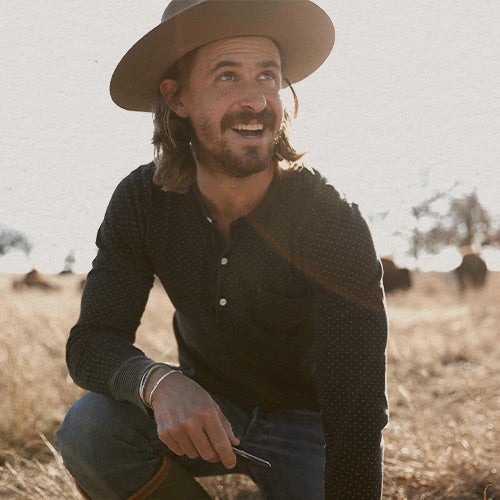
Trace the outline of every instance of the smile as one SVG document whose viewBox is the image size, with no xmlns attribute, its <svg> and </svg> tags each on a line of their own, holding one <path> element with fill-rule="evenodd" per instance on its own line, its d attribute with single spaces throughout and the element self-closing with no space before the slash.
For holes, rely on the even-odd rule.
<svg viewBox="0 0 500 500">
<path fill-rule="evenodd" d="M 237 133 L 242 136 L 249 137 L 261 137 L 264 127 L 263 123 L 257 123 L 255 124 L 236 124 L 230 128 Z"/>
</svg>

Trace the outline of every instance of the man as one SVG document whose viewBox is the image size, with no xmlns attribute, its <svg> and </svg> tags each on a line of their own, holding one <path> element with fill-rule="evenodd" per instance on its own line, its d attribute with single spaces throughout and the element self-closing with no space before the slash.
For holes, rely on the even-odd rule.
<svg viewBox="0 0 500 500">
<path fill-rule="evenodd" d="M 309 0 L 172 0 L 159 25 L 138 42 L 122 59 L 111 80 L 111 95 L 117 104 L 129 110 L 155 111 L 156 162 L 137 169 L 121 182 L 112 198 L 97 237 L 98 251 L 83 294 L 81 315 L 68 340 L 67 359 L 71 375 L 78 384 L 92 391 L 72 406 L 56 437 L 56 444 L 83 494 L 92 498 L 208 498 L 193 477 L 238 472 L 252 476 L 265 499 L 380 498 L 382 478 L 382 429 L 388 420 L 385 387 L 385 353 L 387 326 L 380 266 L 368 228 L 355 205 L 347 202 L 316 172 L 298 163 L 301 156 L 291 147 L 286 132 L 287 116 L 280 97 L 281 88 L 308 76 L 328 57 L 335 35 L 329 17 Z M 159 277 L 176 311 L 174 321 L 180 368 L 154 362 L 132 344 L 155 275 Z M 271 467 L 235 456 L 236 446 L 270 462 Z"/>
</svg>

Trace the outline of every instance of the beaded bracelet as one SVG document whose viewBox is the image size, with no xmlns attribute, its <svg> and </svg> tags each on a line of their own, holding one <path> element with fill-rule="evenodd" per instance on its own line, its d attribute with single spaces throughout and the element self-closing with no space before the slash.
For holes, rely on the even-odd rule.
<svg viewBox="0 0 500 500">
<path fill-rule="evenodd" d="M 149 396 L 149 403 L 152 408 L 153 396 L 154 394 L 157 389 L 162 381 L 170 375 L 174 373 L 183 373 L 179 370 L 175 369 L 171 369 L 170 371 L 162 375 L 155 384 L 152 389 Z"/>
<path fill-rule="evenodd" d="M 155 362 L 148 366 L 148 367 L 144 372 L 141 378 L 139 386 L 139 394 L 141 401 L 145 404 L 148 408 L 149 406 L 146 402 L 144 397 L 144 393 L 145 387 L 149 378 L 153 371 L 160 367 L 164 366 L 168 368 L 172 368 L 170 366 L 164 363 L 159 362 Z"/>
</svg>

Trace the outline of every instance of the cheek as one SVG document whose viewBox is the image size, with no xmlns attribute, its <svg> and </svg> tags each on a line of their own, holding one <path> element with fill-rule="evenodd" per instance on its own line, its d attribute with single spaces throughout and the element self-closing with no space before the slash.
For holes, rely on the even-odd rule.
<svg viewBox="0 0 500 500">
<path fill-rule="evenodd" d="M 220 125 L 220 119 L 216 118 L 212 113 L 206 111 L 194 114 L 189 117 L 195 134 L 199 141 L 205 144 L 214 143 L 218 143 L 219 139 Z"/>
<path fill-rule="evenodd" d="M 282 101 L 279 95 L 275 95 L 270 97 L 267 99 L 268 104 L 275 115 L 277 120 L 277 126 L 280 126 L 284 116 L 284 106 Z"/>
<path fill-rule="evenodd" d="M 204 128 L 219 129 L 221 120 L 228 108 L 228 105 L 223 98 L 218 98 L 215 96 L 210 99 L 197 102 L 192 108 L 192 112 L 190 116 L 191 121 L 197 126 Z"/>
</svg>

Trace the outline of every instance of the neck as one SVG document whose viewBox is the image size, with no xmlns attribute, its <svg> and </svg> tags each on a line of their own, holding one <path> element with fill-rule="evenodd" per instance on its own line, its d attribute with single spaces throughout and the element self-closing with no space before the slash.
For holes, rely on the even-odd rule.
<svg viewBox="0 0 500 500">
<path fill-rule="evenodd" d="M 270 164 L 265 170 L 244 178 L 236 178 L 218 175 L 198 164 L 197 173 L 197 181 L 200 192 L 205 203 L 211 214 L 217 221 L 219 228 L 225 233 L 224 228 L 228 228 L 232 221 L 250 213 L 257 207 L 265 195 L 273 177 L 275 170 L 274 165 Z"/>
</svg>

